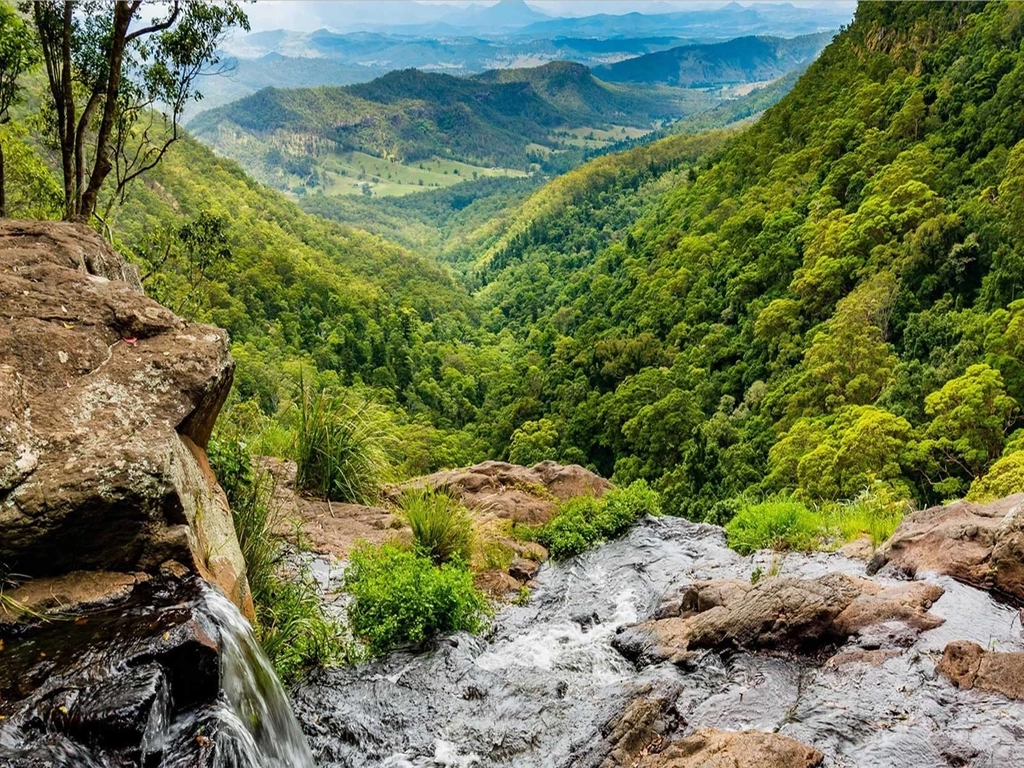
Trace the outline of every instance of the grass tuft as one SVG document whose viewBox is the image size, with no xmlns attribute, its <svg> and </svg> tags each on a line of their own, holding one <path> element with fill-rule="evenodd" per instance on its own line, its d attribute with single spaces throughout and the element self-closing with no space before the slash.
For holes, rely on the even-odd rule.
<svg viewBox="0 0 1024 768">
<path fill-rule="evenodd" d="M 728 546 L 745 556 L 761 549 L 810 551 L 821 547 L 822 519 L 797 499 L 781 497 L 756 503 L 744 504 L 736 515 L 725 527 Z"/>
<path fill-rule="evenodd" d="M 334 394 L 324 389 L 308 387 L 300 380 L 299 407 L 295 452 L 298 469 L 297 482 L 299 488 L 330 500 L 360 504 L 372 504 L 378 500 L 382 485 L 391 479 L 392 471 L 391 448 L 394 441 L 385 414 L 372 403 Z"/>
<path fill-rule="evenodd" d="M 645 515 L 660 515 L 660 497 L 641 479 L 627 487 L 612 489 L 599 499 L 587 496 L 573 498 L 563 503 L 557 515 L 548 523 L 536 532 L 536 540 L 547 548 L 553 558 L 560 559 L 577 555 L 597 543 L 611 539 L 623 534 Z"/>
<path fill-rule="evenodd" d="M 283 541 L 274 531 L 275 517 L 273 506 L 274 480 L 269 472 L 254 468 L 251 455 L 243 442 L 215 438 L 210 441 L 208 452 L 211 463 L 228 498 L 256 611 L 256 633 L 282 680 L 293 681 L 309 668 L 356 660 L 354 649 L 347 643 L 341 626 L 325 612 L 316 583 L 307 571 L 287 576 L 282 575 Z"/>
<path fill-rule="evenodd" d="M 455 560 L 469 564 L 472 552 L 472 521 L 466 508 L 456 499 L 445 492 L 430 488 L 405 490 L 400 500 L 400 516 L 410 525 L 417 551 L 431 559 L 437 566 Z"/>
</svg>

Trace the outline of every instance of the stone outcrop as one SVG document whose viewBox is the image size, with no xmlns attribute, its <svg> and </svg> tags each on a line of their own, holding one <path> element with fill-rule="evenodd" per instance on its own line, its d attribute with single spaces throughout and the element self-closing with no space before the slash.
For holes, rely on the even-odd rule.
<svg viewBox="0 0 1024 768">
<path fill-rule="evenodd" d="M 217 415 L 230 387 L 234 368 L 224 330 L 188 323 L 142 294 L 137 275 L 99 236 L 84 226 L 57 223 L 0 221 L 0 470 L 0 560 L 10 571 L 32 577 L 61 577 L 76 570 L 155 574 L 167 563 L 181 563 L 219 585 L 240 606 L 251 608 L 244 568 L 227 503 L 209 467 L 204 450 Z"/>
<path fill-rule="evenodd" d="M 530 468 L 498 461 L 488 461 L 465 469 L 443 471 L 411 481 L 403 487 L 430 487 L 447 490 L 460 498 L 469 509 L 481 511 L 500 518 L 533 525 L 546 523 L 555 513 L 558 502 L 577 496 L 588 495 L 601 496 L 612 486 L 609 482 L 579 465 L 563 466 L 551 461 L 545 461 Z"/>
<path fill-rule="evenodd" d="M 1024 494 L 1018 494 L 985 504 L 961 501 L 916 512 L 904 519 L 891 538 L 877 551 L 869 564 L 868 572 L 873 575 L 886 566 L 914 575 L 920 572 L 933 572 L 948 575 L 971 586 L 1000 592 L 1019 600 L 1024 600 Z"/>
<path fill-rule="evenodd" d="M 690 659 L 695 651 L 703 649 L 722 650 L 726 649 L 815 651 L 823 645 L 841 642 L 881 622 L 898 621 L 920 631 L 939 626 L 944 620 L 927 611 L 943 593 L 942 587 L 920 581 L 885 587 L 871 580 L 832 572 L 820 579 L 808 580 L 786 577 L 764 579 L 755 585 L 740 580 L 720 580 L 694 583 L 666 600 L 651 620 L 623 629 L 613 642 L 626 657 L 642 662 L 669 660 L 680 662 Z"/>
<path fill-rule="evenodd" d="M 978 644 L 966 641 L 957 641 L 948 644 L 937 668 L 938 672 L 946 677 L 960 689 L 973 689 L 997 693 L 1014 700 L 1024 701 L 1024 652 L 1006 652 L 986 651 Z"/>
<path fill-rule="evenodd" d="M 781 734 L 747 731 L 734 732 L 708 728 L 700 728 L 688 737 L 672 743 L 662 751 L 644 756 L 637 764 L 637 768 L 814 768 L 822 764 L 824 757 L 820 752 Z"/>
</svg>

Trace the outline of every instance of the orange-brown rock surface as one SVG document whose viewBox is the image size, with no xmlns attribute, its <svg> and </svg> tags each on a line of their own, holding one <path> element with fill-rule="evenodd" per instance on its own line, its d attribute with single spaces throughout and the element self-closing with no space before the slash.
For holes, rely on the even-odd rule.
<svg viewBox="0 0 1024 768">
<path fill-rule="evenodd" d="M 814 768 L 822 764 L 824 758 L 822 753 L 791 738 L 779 734 L 756 731 L 744 731 L 734 732 L 708 728 L 701 728 L 688 737 L 672 743 L 662 751 L 646 755 L 636 763 L 637 768 Z"/>
<path fill-rule="evenodd" d="M 914 575 L 922 571 L 945 574 L 975 587 L 1001 592 L 1019 600 L 1024 599 L 1024 494 L 1018 494 L 985 504 L 961 501 L 916 512 L 904 519 L 891 538 L 876 552 L 869 565 L 869 573 L 873 574 L 888 565 Z"/>
<path fill-rule="evenodd" d="M 998 693 L 1012 699 L 1024 701 L 1024 653 L 987 651 L 977 644 L 969 641 L 955 641 L 947 645 L 937 670 L 960 689 L 974 689 Z"/>
</svg>

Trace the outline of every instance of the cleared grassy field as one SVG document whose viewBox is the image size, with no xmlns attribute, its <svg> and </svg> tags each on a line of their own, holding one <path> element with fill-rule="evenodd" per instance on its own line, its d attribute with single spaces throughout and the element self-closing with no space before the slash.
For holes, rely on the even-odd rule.
<svg viewBox="0 0 1024 768">
<path fill-rule="evenodd" d="M 355 195 L 366 194 L 367 189 L 373 196 L 400 196 L 426 190 L 452 186 L 461 182 L 485 176 L 526 176 L 526 172 L 500 168 L 488 168 L 446 159 L 434 158 L 413 163 L 401 163 L 359 152 L 350 152 L 323 157 L 321 161 L 321 187 L 326 195 Z M 297 188 L 303 186 L 298 176 L 288 179 L 288 184 Z"/>
<path fill-rule="evenodd" d="M 606 129 L 586 127 L 558 131 L 552 134 L 552 138 L 559 140 L 568 146 L 590 149 L 600 149 L 619 141 L 641 137 L 651 132 L 654 128 L 642 128 L 630 126 L 612 126 Z"/>
</svg>

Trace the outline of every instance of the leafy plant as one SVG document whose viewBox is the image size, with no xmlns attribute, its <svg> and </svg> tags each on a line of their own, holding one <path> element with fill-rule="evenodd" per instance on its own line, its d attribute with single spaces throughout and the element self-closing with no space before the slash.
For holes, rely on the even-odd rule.
<svg viewBox="0 0 1024 768">
<path fill-rule="evenodd" d="M 410 525 L 417 551 L 428 557 L 438 566 L 453 561 L 469 563 L 471 555 L 472 535 L 472 521 L 466 509 L 459 501 L 443 491 L 430 488 L 405 490 L 400 501 L 400 515 Z"/>
<path fill-rule="evenodd" d="M 725 527 L 728 546 L 744 555 L 763 549 L 810 551 L 821 546 L 822 519 L 801 502 L 792 498 L 780 497 L 742 506 L 739 512 Z"/>
<path fill-rule="evenodd" d="M 599 499 L 587 496 L 573 498 L 563 503 L 557 515 L 537 532 L 537 541 L 547 547 L 553 558 L 560 559 L 579 554 L 595 544 L 621 535 L 645 515 L 657 515 L 661 513 L 659 495 L 648 486 L 646 481 L 639 480 L 624 488 L 614 488 Z"/>
<path fill-rule="evenodd" d="M 345 576 L 345 588 L 353 597 L 348 612 L 351 629 L 373 654 L 381 654 L 403 643 L 418 643 L 441 633 L 464 631 L 477 633 L 483 630 L 491 611 L 485 596 L 474 587 L 472 574 L 460 564 L 452 563 L 436 566 L 428 556 L 392 544 L 378 546 L 362 545 L 353 552 Z"/>
<path fill-rule="evenodd" d="M 333 394 L 326 389 L 310 387 L 300 380 L 296 457 L 298 467 L 297 484 L 299 488 L 332 500 L 361 504 L 373 503 L 378 498 L 381 486 L 391 477 L 392 465 L 389 451 L 392 438 L 383 413 L 369 401 L 359 401 Z"/>
</svg>

